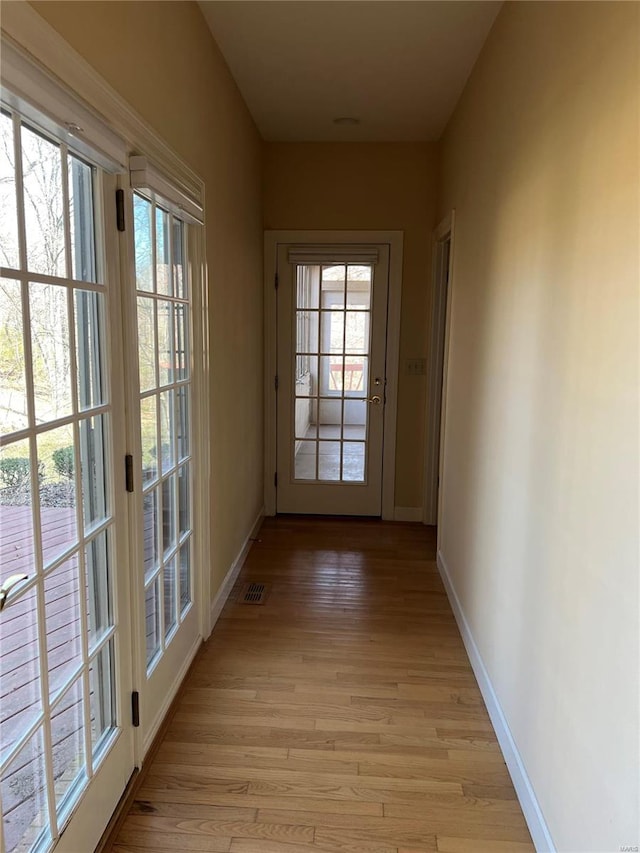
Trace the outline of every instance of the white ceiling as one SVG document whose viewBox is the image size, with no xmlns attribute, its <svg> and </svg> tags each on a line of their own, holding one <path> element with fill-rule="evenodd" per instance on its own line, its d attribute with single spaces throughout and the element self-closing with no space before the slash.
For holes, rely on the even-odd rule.
<svg viewBox="0 0 640 853">
<path fill-rule="evenodd" d="M 203 0 L 199 4 L 264 139 L 274 141 L 376 140 L 383 141 L 434 140 L 440 136 L 450 116 L 502 2 L 454 0 L 435 2 L 393 0 Z M 333 125 L 334 117 L 359 117 L 361 124 L 355 127 Z"/>
</svg>

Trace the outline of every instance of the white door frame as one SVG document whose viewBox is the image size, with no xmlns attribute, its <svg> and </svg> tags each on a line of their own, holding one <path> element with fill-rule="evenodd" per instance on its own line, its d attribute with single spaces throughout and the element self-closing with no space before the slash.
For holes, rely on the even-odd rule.
<svg viewBox="0 0 640 853">
<path fill-rule="evenodd" d="M 425 463 L 424 474 L 423 523 L 427 525 L 439 525 L 440 489 L 444 481 L 442 467 L 444 456 L 446 397 L 453 266 L 455 213 L 453 209 L 435 228 L 432 235 L 432 291 L 430 324 L 426 411 Z M 445 261 L 444 246 L 449 241 L 448 263 Z"/>
<path fill-rule="evenodd" d="M 267 230 L 264 239 L 264 273 L 265 417 L 265 515 L 272 516 L 276 514 L 276 492 L 275 479 L 277 452 L 276 447 L 276 397 L 275 382 L 277 358 L 277 315 L 275 282 L 278 246 L 282 244 L 302 244 L 306 246 L 316 244 L 387 244 L 390 251 L 387 329 L 386 370 L 386 403 L 384 415 L 384 434 L 382 492 L 382 519 L 393 520 L 395 499 L 395 467 L 401 300 L 403 252 L 403 231 L 391 231 Z"/>
</svg>

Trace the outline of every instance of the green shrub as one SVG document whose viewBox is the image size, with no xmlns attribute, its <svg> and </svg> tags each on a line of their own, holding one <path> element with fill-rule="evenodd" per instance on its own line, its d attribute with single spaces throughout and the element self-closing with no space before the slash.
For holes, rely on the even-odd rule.
<svg viewBox="0 0 640 853">
<path fill-rule="evenodd" d="M 10 457 L 0 460 L 0 482 L 6 487 L 18 487 L 28 485 L 30 474 L 29 458 L 22 458 Z"/>
<path fill-rule="evenodd" d="M 74 450 L 73 445 L 53 450 L 52 456 L 53 462 L 57 472 L 62 476 L 68 479 L 73 478 L 74 466 Z"/>
</svg>

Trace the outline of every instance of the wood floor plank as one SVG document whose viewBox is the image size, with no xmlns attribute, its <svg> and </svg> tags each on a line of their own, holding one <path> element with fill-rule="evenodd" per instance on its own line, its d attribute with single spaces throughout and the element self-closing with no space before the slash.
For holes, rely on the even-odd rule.
<svg viewBox="0 0 640 853">
<path fill-rule="evenodd" d="M 496 839 L 482 840 L 475 838 L 474 839 L 437 836 L 437 847 L 438 853 L 530 853 L 531 849 L 531 845 L 527 843 L 522 843 L 511 841 L 500 841 Z M 404 853 L 399 850 L 398 853 Z"/>
<path fill-rule="evenodd" d="M 252 821 L 234 820 L 191 818 L 179 818 L 145 814 L 141 815 L 129 814 L 122 831 L 155 833 L 159 832 L 166 833 L 179 832 L 181 836 L 188 836 L 190 841 L 193 836 L 211 838 L 255 838 L 276 841 L 283 843 L 311 843 L 314 837 L 314 827 L 303 823 L 264 821 L 258 818 Z M 297 812 L 298 819 L 302 813 Z"/>
<path fill-rule="evenodd" d="M 110 853 L 158 853 L 200 851 L 244 853 L 533 853 L 530 836 L 436 567 L 434 530 L 415 524 L 397 524 L 365 519 L 282 517 L 266 520 L 209 640 L 194 663 L 177 708 L 112 847 Z M 237 600 L 241 587 L 250 581 L 269 584 L 269 595 L 264 605 L 248 607 Z"/>
</svg>

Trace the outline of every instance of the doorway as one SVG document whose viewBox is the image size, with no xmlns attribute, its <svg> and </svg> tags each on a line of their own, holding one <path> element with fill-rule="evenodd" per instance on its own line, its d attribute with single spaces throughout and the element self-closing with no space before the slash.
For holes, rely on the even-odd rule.
<svg viewBox="0 0 640 853">
<path fill-rule="evenodd" d="M 267 486 L 267 512 L 350 515 L 393 517 L 395 430 L 401 241 L 395 233 L 395 246 L 372 235 L 341 235 L 341 242 L 322 232 L 306 236 L 305 242 L 272 239 L 266 262 L 271 264 L 271 295 L 267 306 L 267 370 L 272 369 L 267 433 L 271 432 L 272 442 L 267 464 L 273 464 L 273 487 Z"/>
</svg>

